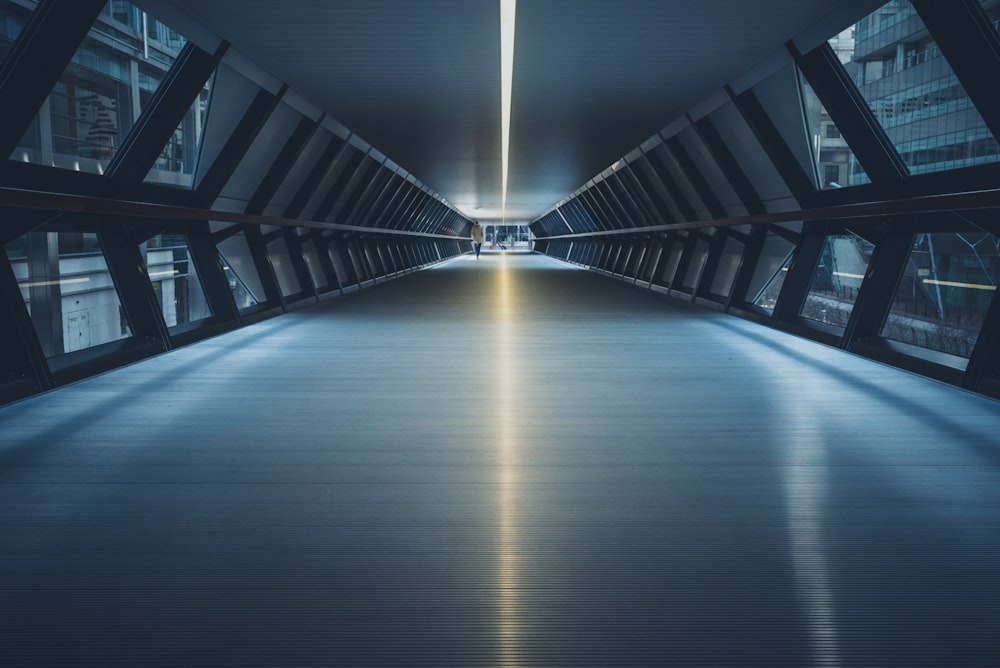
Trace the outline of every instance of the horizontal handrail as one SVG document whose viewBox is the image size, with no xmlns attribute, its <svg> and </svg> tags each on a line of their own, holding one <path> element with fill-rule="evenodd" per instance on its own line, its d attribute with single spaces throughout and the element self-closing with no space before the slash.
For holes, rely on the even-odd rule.
<svg viewBox="0 0 1000 668">
<path fill-rule="evenodd" d="M 537 240 L 549 240 L 650 233 L 687 229 L 696 229 L 745 225 L 760 225 L 790 222 L 801 222 L 819 220 L 847 220 L 899 214 L 928 213 L 1000 208 L 1000 189 L 934 195 L 911 198 L 810 208 L 784 212 L 751 215 L 733 218 L 715 219 L 661 225 L 544 236 L 538 236 Z"/>
<path fill-rule="evenodd" d="M 464 240 L 468 237 L 348 225 L 200 208 L 131 201 L 80 195 L 0 187 L 0 206 L 67 212 L 96 213 L 161 219 L 214 221 L 258 225 L 273 225 L 289 227 L 306 227 L 358 233 Z M 810 208 L 781 212 L 630 228 L 573 233 L 538 237 L 538 240 L 550 240 L 663 232 L 675 230 L 769 224 L 818 220 L 847 220 L 908 213 L 927 213 L 1000 208 L 1000 188 L 976 191 Z"/>
<path fill-rule="evenodd" d="M 465 240 L 469 237 L 328 223 L 320 221 L 312 221 L 174 205 L 169 205 L 69 194 L 0 187 L 0 206 L 63 212 L 92 213 L 173 220 L 215 221 L 257 225 L 272 225 L 288 227 L 306 227 L 348 232 L 456 240 Z"/>
</svg>

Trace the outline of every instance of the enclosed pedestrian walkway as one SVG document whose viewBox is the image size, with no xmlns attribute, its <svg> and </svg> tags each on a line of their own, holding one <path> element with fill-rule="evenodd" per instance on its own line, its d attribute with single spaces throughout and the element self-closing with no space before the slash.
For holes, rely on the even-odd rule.
<svg viewBox="0 0 1000 668">
<path fill-rule="evenodd" d="M 539 255 L 486 254 L 477 262 L 470 254 L 353 295 L 328 300 L 0 408 L 0 660 L 4 665 L 683 666 L 997 666 L 1000 657 L 1000 404 L 988 398 L 746 321 L 695 307 Z"/>
</svg>

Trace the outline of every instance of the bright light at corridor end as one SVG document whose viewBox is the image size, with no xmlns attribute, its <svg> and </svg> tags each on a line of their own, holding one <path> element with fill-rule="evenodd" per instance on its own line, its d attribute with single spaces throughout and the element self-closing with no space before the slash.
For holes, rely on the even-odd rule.
<svg viewBox="0 0 1000 668">
<path fill-rule="evenodd" d="M 502 153 L 502 209 L 505 213 L 507 188 L 511 101 L 514 49 L 515 18 L 516 0 L 500 0 L 501 14 L 501 81 Z"/>
</svg>

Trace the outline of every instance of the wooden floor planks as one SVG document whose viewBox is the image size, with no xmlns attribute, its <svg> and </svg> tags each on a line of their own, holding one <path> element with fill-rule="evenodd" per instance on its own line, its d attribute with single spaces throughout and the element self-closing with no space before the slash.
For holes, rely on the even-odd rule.
<svg viewBox="0 0 1000 668">
<path fill-rule="evenodd" d="M 341 300 L 322 303 L 0 409 L 0 661 L 3 665 L 688 666 L 1000 666 L 1000 403 L 722 314 L 672 304 L 640 290 L 538 256 L 486 255 L 479 261 L 466 257 Z"/>
</svg>

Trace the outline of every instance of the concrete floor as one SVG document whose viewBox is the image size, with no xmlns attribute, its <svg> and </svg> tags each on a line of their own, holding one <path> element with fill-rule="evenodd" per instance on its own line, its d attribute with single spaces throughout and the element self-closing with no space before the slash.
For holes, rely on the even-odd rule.
<svg viewBox="0 0 1000 668">
<path fill-rule="evenodd" d="M 490 254 L 477 261 L 468 256 L 343 299 L 328 301 L 0 409 L 0 661 L 1 665 L 647 666 L 1000 666 L 1000 403 L 726 315 L 675 305 L 641 290 L 538 256 Z"/>
</svg>

